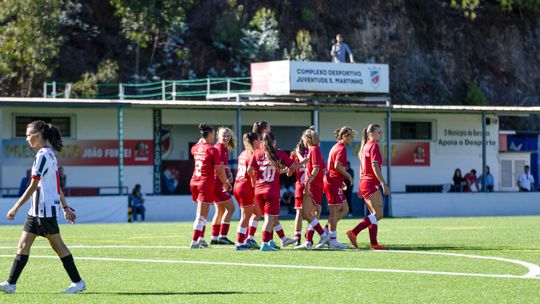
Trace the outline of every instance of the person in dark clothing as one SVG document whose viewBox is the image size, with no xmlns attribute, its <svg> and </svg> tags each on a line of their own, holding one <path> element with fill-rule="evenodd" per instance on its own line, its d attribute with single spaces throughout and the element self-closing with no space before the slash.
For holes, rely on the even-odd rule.
<svg viewBox="0 0 540 304">
<path fill-rule="evenodd" d="M 453 178 L 452 192 L 463 192 L 466 182 L 461 173 L 461 170 L 458 168 L 456 168 L 455 171 Z"/>
<path fill-rule="evenodd" d="M 344 181 L 347 187 L 346 191 L 345 189 L 345 194 L 349 208 L 349 212 L 348 216 L 352 216 L 352 199 L 353 185 L 348 179 L 344 179 L 346 180 Z M 354 182 L 354 170 L 351 168 L 350 163 L 351 162 L 347 161 L 346 171 L 350 174 Z"/>
</svg>

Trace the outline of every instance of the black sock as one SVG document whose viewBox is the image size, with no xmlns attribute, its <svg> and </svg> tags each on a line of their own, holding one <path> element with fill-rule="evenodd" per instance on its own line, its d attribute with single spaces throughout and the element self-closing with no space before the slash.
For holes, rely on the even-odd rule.
<svg viewBox="0 0 540 304">
<path fill-rule="evenodd" d="M 72 254 L 69 255 L 62 258 L 61 259 L 62 263 L 70 278 L 73 283 L 77 283 L 81 281 L 81 278 L 75 265 L 74 260 Z"/>
<path fill-rule="evenodd" d="M 7 281 L 10 284 L 16 284 L 18 279 L 24 268 L 30 256 L 26 255 L 18 254 L 15 258 L 12 265 L 11 271 L 9 277 Z"/>
</svg>

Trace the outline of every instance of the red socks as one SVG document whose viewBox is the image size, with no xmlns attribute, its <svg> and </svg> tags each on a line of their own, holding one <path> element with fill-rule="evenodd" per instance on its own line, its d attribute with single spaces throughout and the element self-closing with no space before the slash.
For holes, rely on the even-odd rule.
<svg viewBox="0 0 540 304">
<path fill-rule="evenodd" d="M 219 236 L 223 236 L 223 237 L 228 235 L 229 227 L 230 227 L 230 223 L 222 223 L 219 231 Z"/>
<path fill-rule="evenodd" d="M 363 230 L 371 225 L 371 222 L 369 217 L 365 217 L 365 218 L 361 220 L 359 224 L 352 230 L 355 235 L 357 235 Z"/>
</svg>

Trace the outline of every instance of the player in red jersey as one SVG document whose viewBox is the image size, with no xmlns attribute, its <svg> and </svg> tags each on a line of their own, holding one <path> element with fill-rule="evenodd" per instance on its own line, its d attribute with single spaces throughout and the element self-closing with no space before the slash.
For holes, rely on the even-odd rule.
<svg viewBox="0 0 540 304">
<path fill-rule="evenodd" d="M 382 158 L 378 143 L 382 139 L 383 133 L 382 128 L 377 124 L 371 124 L 363 130 L 362 135 L 363 139 L 359 153 L 360 163 L 360 179 L 358 195 L 364 199 L 366 205 L 370 212 L 370 215 L 366 217 L 352 230 L 347 231 L 347 235 L 354 247 L 358 248 L 357 236 L 363 229 L 368 228 L 372 250 L 385 250 L 383 246 L 379 245 L 377 241 L 378 223 L 383 217 L 383 198 L 378 186 L 382 184 L 384 195 L 390 195 L 390 189 L 386 183 L 381 171 Z"/>
<path fill-rule="evenodd" d="M 303 166 L 298 169 L 294 171 L 290 170 L 287 171 L 287 175 L 290 176 L 295 175 L 295 184 L 294 207 L 296 211 L 295 222 L 295 245 L 297 246 L 301 245 L 302 224 L 303 219 L 302 212 L 302 200 L 304 193 L 305 183 L 306 177 L 305 170 L 305 166 Z M 290 156 L 292 160 L 296 162 L 300 162 L 298 155 L 303 159 L 308 156 L 308 150 L 307 150 L 302 138 L 301 138 L 296 147 L 294 151 L 291 152 Z"/>
<path fill-rule="evenodd" d="M 353 181 L 352 176 L 346 171 L 347 155 L 346 146 L 352 144 L 355 132 L 352 128 L 345 126 L 334 131 L 335 136 L 338 141 L 332 148 L 329 154 L 327 166 L 327 171 L 325 176 L 324 189 L 328 201 L 329 209 L 328 227 L 329 229 L 330 239 L 328 242 L 329 247 L 333 249 L 347 248 L 348 246 L 337 241 L 337 224 L 340 219 L 347 215 L 349 210 L 346 198 L 343 190 L 345 178 L 349 180 L 352 185 Z M 316 248 L 321 248 L 325 244 L 322 238 Z"/>
<path fill-rule="evenodd" d="M 295 243 L 295 239 L 286 236 L 282 226 L 277 217 L 274 224 L 274 230 L 280 239 L 283 246 L 287 246 Z M 251 131 L 258 133 L 261 139 L 263 139 L 265 134 L 269 133 L 271 131 L 271 127 L 268 122 L 263 120 L 264 121 L 255 122 L 253 126 L 253 130 Z M 265 208 L 263 206 L 259 206 L 257 211 L 257 207 L 253 215 L 258 216 L 256 219 L 252 218 L 253 220 L 250 224 L 248 240 L 253 237 L 257 227 L 258 221 L 262 212 L 260 211 Z M 282 173 L 286 173 L 286 170 L 279 172 Z"/>
<path fill-rule="evenodd" d="M 273 134 L 270 132 L 263 137 L 262 149 L 258 149 L 253 156 L 248 169 L 249 175 L 256 180 L 255 187 L 255 197 L 259 205 L 263 206 L 265 222 L 263 228 L 263 244 L 260 249 L 263 251 L 275 251 L 279 249 L 275 244 L 273 240 L 273 230 L 275 223 L 279 216 L 280 206 L 280 192 L 279 175 L 281 171 L 281 165 L 291 170 L 295 170 L 304 165 L 306 161 L 302 163 L 296 163 L 283 151 L 276 148 L 276 141 Z"/>
<path fill-rule="evenodd" d="M 222 184 L 225 191 L 231 191 L 231 185 L 227 179 L 225 171 L 219 159 L 219 152 L 212 144 L 215 136 L 213 128 L 209 125 L 200 123 L 199 128 L 201 135 L 201 139 L 192 147 L 191 152 L 194 158 L 194 168 L 193 175 L 190 182 L 190 187 L 193 201 L 197 203 L 197 211 L 196 218 L 194 222 L 194 229 L 193 238 L 191 244 L 191 248 L 202 248 L 207 247 L 205 242 L 199 240 L 202 234 L 206 223 L 210 205 L 214 203 L 215 171 L 217 176 Z"/>
<path fill-rule="evenodd" d="M 322 202 L 323 188 L 323 181 L 324 161 L 319 147 L 320 143 L 320 138 L 318 133 L 311 127 L 304 132 L 302 138 L 309 150 L 307 158 L 306 171 L 306 180 L 302 200 L 302 210 L 303 216 L 309 224 L 306 234 L 306 240 L 304 244 L 295 247 L 295 249 L 312 249 L 313 237 L 315 230 L 321 237 L 321 243 L 327 243 L 329 240 L 329 236 L 318 222 L 318 217 L 320 214 Z M 303 160 L 300 155 L 300 160 Z"/>
<path fill-rule="evenodd" d="M 238 168 L 233 193 L 241 209 L 241 217 L 238 224 L 237 233 L 237 241 L 236 250 L 246 250 L 259 248 L 258 244 L 252 244 L 253 238 L 249 243 L 247 240 L 247 235 L 248 223 L 253 214 L 256 204 L 254 197 L 254 185 L 253 181 L 247 172 L 248 167 L 255 150 L 259 147 L 260 141 L 258 134 L 253 132 L 248 132 L 243 135 L 243 142 L 245 150 L 241 152 L 238 158 Z"/>
<path fill-rule="evenodd" d="M 212 237 L 210 244 L 215 245 L 219 244 L 228 245 L 235 245 L 232 241 L 227 238 L 231 218 L 235 210 L 234 202 L 229 191 L 225 191 L 222 183 L 219 179 L 216 172 L 215 178 L 214 195 L 214 201 L 215 211 L 212 223 L 212 229 L 211 233 Z M 233 177 L 228 165 L 228 154 L 229 150 L 234 150 L 236 146 L 236 138 L 231 129 L 224 127 L 219 127 L 217 134 L 217 143 L 213 146 L 218 150 L 220 162 L 224 169 L 229 183 L 233 184 Z"/>
</svg>

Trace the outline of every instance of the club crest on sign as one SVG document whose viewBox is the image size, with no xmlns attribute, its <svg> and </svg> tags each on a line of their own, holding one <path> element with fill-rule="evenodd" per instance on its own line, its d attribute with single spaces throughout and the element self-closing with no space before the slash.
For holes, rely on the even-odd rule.
<svg viewBox="0 0 540 304">
<path fill-rule="evenodd" d="M 370 75 L 370 83 L 372 87 L 376 89 L 380 84 L 381 83 L 381 79 L 380 68 L 375 67 L 371 67 L 370 69 L 369 67 Z"/>
</svg>

